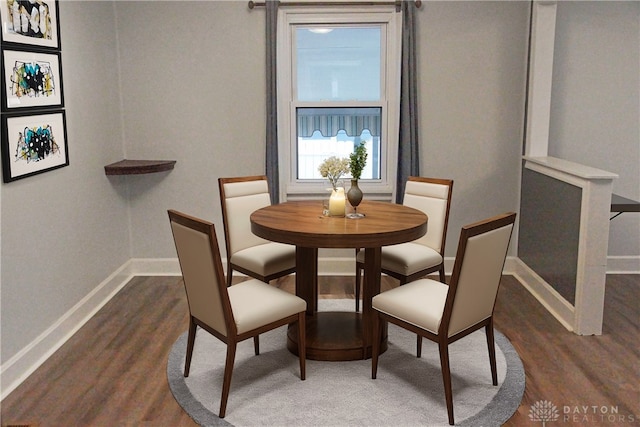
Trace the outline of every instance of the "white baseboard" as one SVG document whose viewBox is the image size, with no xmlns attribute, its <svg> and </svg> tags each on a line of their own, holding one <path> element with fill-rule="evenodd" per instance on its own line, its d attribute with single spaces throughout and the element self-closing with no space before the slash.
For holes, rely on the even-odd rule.
<svg viewBox="0 0 640 427">
<path fill-rule="evenodd" d="M 512 266 L 513 270 L 512 274 L 545 308 L 554 317 L 569 331 L 573 331 L 575 313 L 575 309 L 550 285 L 540 276 L 536 273 L 518 258 L 514 258 Z"/>
<path fill-rule="evenodd" d="M 0 401 L 6 397 L 58 349 L 125 285 L 133 276 L 130 270 L 131 261 L 128 261 L 95 288 L 34 340 L 12 357 L 0 366 Z"/>
<path fill-rule="evenodd" d="M 149 259 L 132 258 L 130 261 L 132 276 L 180 276 L 181 274 L 180 266 L 177 258 Z M 226 260 L 223 260 L 223 266 L 226 266 Z"/>
<path fill-rule="evenodd" d="M 0 401 L 4 398 L 20 384 L 60 347 L 121 289 L 135 276 L 179 276 L 181 272 L 177 258 L 157 259 L 148 259 L 132 258 L 120 267 L 39 336 L 20 351 L 0 366 Z M 319 275 L 332 275 L 353 276 L 356 269 L 353 257 L 321 257 L 318 261 Z M 517 257 L 508 257 L 505 263 L 504 273 L 516 276 L 535 296 L 545 291 L 545 287 L 535 280 L 535 273 L 524 273 Z M 640 273 L 640 257 L 609 257 L 607 274 L 621 273 L 636 274 Z M 445 263 L 446 274 L 451 274 L 454 262 L 454 258 L 446 258 Z M 566 326 L 563 320 L 558 319 Z M 553 307 L 549 310 L 553 313 Z"/>
<path fill-rule="evenodd" d="M 128 263 L 128 268 L 131 276 L 175 276 L 181 274 L 180 267 L 177 258 L 154 259 L 148 258 L 131 258 Z M 351 257 L 320 257 L 318 260 L 318 269 L 320 275 L 331 275 L 350 276 L 355 274 L 355 260 Z M 628 256 L 630 257 L 608 257 L 607 266 L 607 274 L 640 274 L 640 257 Z M 507 257 L 504 268 L 504 274 L 514 275 L 518 271 L 519 259 L 516 257 Z M 445 270 L 447 275 L 450 275 L 453 268 L 454 260 L 453 256 L 445 259 Z M 221 261 L 226 269 L 226 258 Z"/>
<path fill-rule="evenodd" d="M 130 259 L 132 276 L 156 276 L 160 275 L 173 276 L 177 276 L 182 275 L 177 257 L 167 259 Z M 355 262 L 353 257 L 319 257 L 318 264 L 319 275 L 329 275 L 352 276 L 355 274 Z M 223 267 L 226 268 L 226 259 L 222 258 Z M 235 271 L 234 275 L 242 276 L 244 275 Z"/>
<path fill-rule="evenodd" d="M 640 274 L 640 256 L 607 256 L 607 274 Z"/>
</svg>

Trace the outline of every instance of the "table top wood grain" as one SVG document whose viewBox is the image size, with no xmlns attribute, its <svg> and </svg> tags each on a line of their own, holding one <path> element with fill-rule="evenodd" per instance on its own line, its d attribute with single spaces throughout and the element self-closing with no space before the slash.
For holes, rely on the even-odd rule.
<svg viewBox="0 0 640 427">
<path fill-rule="evenodd" d="M 385 246 L 414 240 L 424 235 L 427 230 L 427 216 L 421 211 L 398 204 L 376 201 L 363 201 L 358 208 L 358 212 L 365 213 L 365 218 L 353 219 L 345 217 L 322 216 L 322 201 L 293 201 L 269 206 L 253 212 L 250 218 L 252 233 L 269 240 L 303 247 L 322 248 L 361 248 Z"/>
</svg>

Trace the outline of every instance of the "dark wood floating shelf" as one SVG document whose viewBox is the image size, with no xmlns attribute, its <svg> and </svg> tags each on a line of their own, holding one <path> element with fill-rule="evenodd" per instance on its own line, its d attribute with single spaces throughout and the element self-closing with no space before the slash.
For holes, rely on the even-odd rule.
<svg viewBox="0 0 640 427">
<path fill-rule="evenodd" d="M 623 197 L 616 194 L 612 194 L 611 208 L 611 212 L 640 212 L 640 202 Z"/>
<path fill-rule="evenodd" d="M 129 160 L 125 159 L 111 164 L 104 167 L 106 175 L 121 175 L 144 174 L 161 172 L 171 170 L 174 168 L 176 161 L 172 160 Z"/>
</svg>

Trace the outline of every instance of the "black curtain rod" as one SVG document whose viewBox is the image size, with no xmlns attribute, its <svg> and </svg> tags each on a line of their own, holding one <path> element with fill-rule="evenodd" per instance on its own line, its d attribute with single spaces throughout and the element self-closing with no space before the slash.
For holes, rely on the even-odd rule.
<svg viewBox="0 0 640 427">
<path fill-rule="evenodd" d="M 403 0 L 398 0 L 394 1 L 370 1 L 366 2 L 352 1 L 328 1 L 306 2 L 300 2 L 278 1 L 278 6 L 365 6 L 388 5 L 392 5 L 396 6 L 396 10 L 399 11 Z M 255 7 L 265 6 L 265 1 L 256 1 L 250 0 L 248 3 L 249 10 Z M 420 8 L 422 4 L 422 0 L 415 0 L 416 7 Z"/>
</svg>

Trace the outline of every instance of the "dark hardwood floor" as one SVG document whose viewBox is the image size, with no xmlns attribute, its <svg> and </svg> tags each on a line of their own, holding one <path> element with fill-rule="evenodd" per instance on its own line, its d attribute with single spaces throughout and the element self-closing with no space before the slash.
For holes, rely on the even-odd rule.
<svg viewBox="0 0 640 427">
<path fill-rule="evenodd" d="M 187 329 L 187 305 L 180 277 L 135 277 L 80 330 L 14 391 L 1 402 L 1 425 L 40 426 L 195 426 L 173 398 L 167 384 L 166 363 L 168 353 L 175 340 Z M 500 289 L 495 314 L 495 326 L 510 339 L 522 359 L 526 373 L 526 389 L 521 405 L 506 426 L 542 425 L 529 418 L 531 406 L 546 400 L 556 406 L 564 425 L 585 426 L 639 424 L 640 417 L 640 275 L 613 275 L 607 277 L 604 328 L 602 336 L 579 336 L 567 331 L 511 276 L 504 276 Z M 319 292 L 321 298 L 353 298 L 353 277 L 320 277 Z M 290 277 L 272 283 L 293 292 L 294 284 Z M 393 279 L 383 278 L 383 290 L 395 286 Z M 219 387 L 212 387 L 212 392 L 219 393 Z"/>
</svg>

